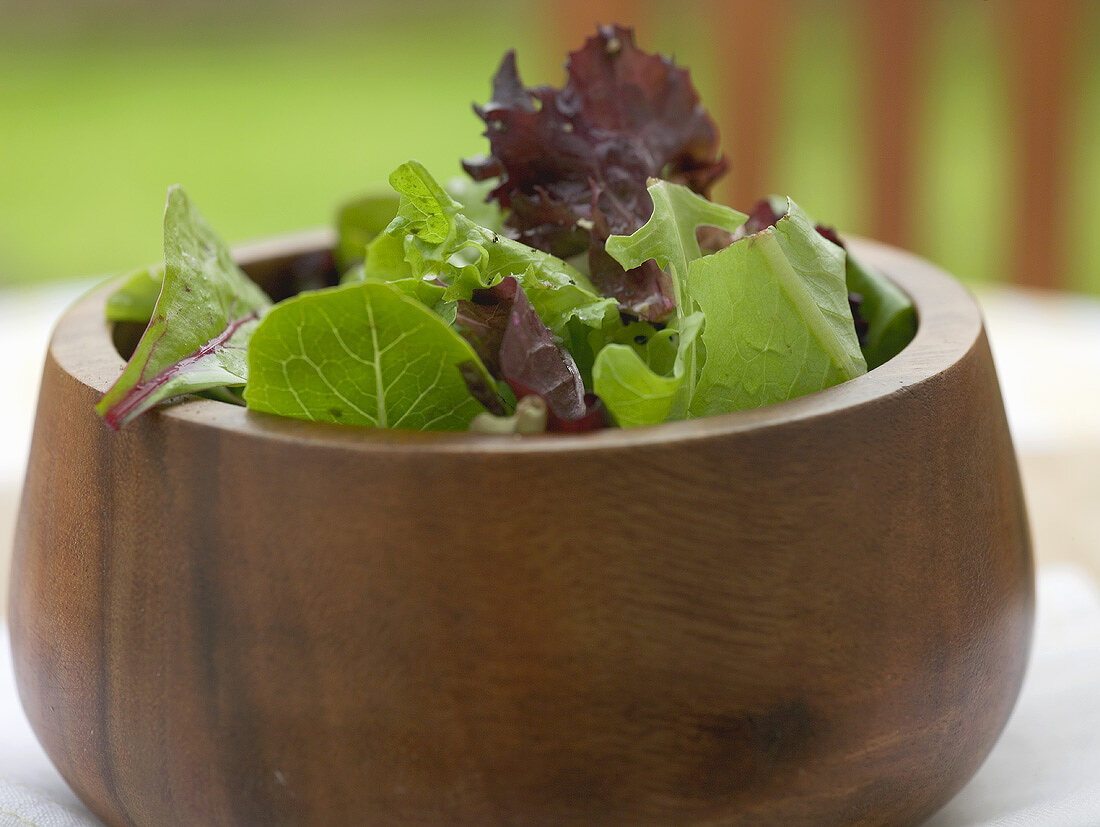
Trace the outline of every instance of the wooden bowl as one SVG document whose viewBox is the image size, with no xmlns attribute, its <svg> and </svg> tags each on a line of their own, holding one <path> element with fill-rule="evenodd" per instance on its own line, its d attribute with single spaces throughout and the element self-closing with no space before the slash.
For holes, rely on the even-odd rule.
<svg viewBox="0 0 1100 827">
<path fill-rule="evenodd" d="M 123 366 L 102 315 L 110 284 L 83 297 L 61 320 L 49 349 L 17 533 L 10 610 L 16 674 L 25 709 L 46 751 L 79 796 L 110 825 L 627 824 L 893 825 L 918 823 L 946 802 L 976 771 L 1006 721 L 1021 683 L 1034 615 L 1029 534 L 1015 459 L 979 310 L 967 292 L 943 272 L 901 251 L 863 242 L 856 249 L 914 297 L 920 321 L 915 341 L 895 359 L 855 381 L 765 409 L 647 428 L 524 438 L 369 431 L 258 415 L 224 403 L 200 399 L 161 409 L 116 434 L 107 430 L 92 407 Z M 241 255 L 255 279 L 270 284 L 325 238 L 274 242 Z"/>
</svg>

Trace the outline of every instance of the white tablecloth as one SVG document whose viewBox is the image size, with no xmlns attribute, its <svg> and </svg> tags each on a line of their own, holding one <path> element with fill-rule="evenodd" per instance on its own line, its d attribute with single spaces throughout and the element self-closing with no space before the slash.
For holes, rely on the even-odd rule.
<svg viewBox="0 0 1100 827">
<path fill-rule="evenodd" d="M 1032 659 L 1018 705 L 994 751 L 969 785 L 926 825 L 932 827 L 1100 827 L 1100 596 L 1095 583 L 1077 568 L 1059 567 L 1045 569 L 1039 577 L 1039 610 Z M 19 705 L 12 676 L 7 629 L 0 631 L 0 827 L 77 827 L 100 823 L 81 805 L 49 763 L 33 735 Z"/>
</svg>

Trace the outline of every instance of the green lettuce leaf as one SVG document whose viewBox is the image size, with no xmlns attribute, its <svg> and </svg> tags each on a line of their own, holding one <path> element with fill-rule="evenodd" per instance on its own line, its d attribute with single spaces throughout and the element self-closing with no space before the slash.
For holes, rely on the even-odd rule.
<svg viewBox="0 0 1100 827">
<path fill-rule="evenodd" d="M 343 274 L 342 283 L 354 283 L 369 278 L 388 280 L 409 276 L 412 272 L 404 259 L 404 235 L 392 236 L 384 232 L 397 215 L 401 196 L 394 192 L 365 195 L 346 204 L 337 213 L 337 241 L 334 253 L 339 270 Z M 479 183 L 465 178 L 456 177 L 447 182 L 445 192 L 457 202 L 465 215 L 477 224 L 498 232 L 502 226 L 502 215 L 496 202 L 486 202 L 486 196 L 492 188 L 492 182 Z"/>
<path fill-rule="evenodd" d="M 374 278 L 368 278 L 364 280 L 384 283 L 406 296 L 417 301 L 437 314 L 449 325 L 454 326 L 456 319 L 458 302 L 445 299 L 446 292 L 445 288 L 439 284 L 415 277 L 409 276 L 390 280 Z"/>
<path fill-rule="evenodd" d="M 680 399 L 681 408 L 685 401 L 681 392 L 688 367 L 687 362 L 703 325 L 703 315 L 697 311 L 648 336 L 638 335 L 637 340 L 645 339 L 644 343 L 609 343 L 599 351 L 593 370 L 594 389 L 622 428 L 663 422 L 674 415 L 673 406 Z"/>
<path fill-rule="evenodd" d="M 789 201 L 787 212 L 775 225 L 737 241 L 721 251 L 692 263 L 688 279 L 689 290 L 707 319 L 701 339 L 707 353 L 689 407 L 690 416 L 704 416 L 763 406 L 820 390 L 867 372 L 854 328 L 845 277 L 845 254 L 839 247 L 821 237 L 802 210 Z"/>
<path fill-rule="evenodd" d="M 243 385 L 247 377 L 247 342 L 263 313 L 272 305 L 268 298 L 235 264 L 229 250 L 194 207 L 181 187 L 175 186 L 169 190 L 164 220 L 165 276 L 151 320 L 124 372 L 95 408 L 111 428 L 121 427 L 159 402 L 182 395 L 225 386 Z"/>
<path fill-rule="evenodd" d="M 419 162 L 411 161 L 400 166 L 390 177 L 390 183 L 402 196 L 398 214 L 387 230 L 387 234 L 403 239 L 406 261 L 416 277 L 438 278 L 447 286 L 447 300 L 470 299 L 474 290 L 491 287 L 509 275 L 515 276 L 540 317 L 557 336 L 564 337 L 567 323 L 574 317 L 590 327 L 598 327 L 618 318 L 616 301 L 599 296 L 585 275 L 562 260 L 507 238 L 470 220 L 462 212 L 462 206 L 437 184 Z"/>
<path fill-rule="evenodd" d="M 253 334 L 248 351 L 249 380 L 244 394 L 249 409 L 309 420 L 412 430 L 464 430 L 484 407 L 471 396 L 459 366 L 473 364 L 486 383 L 493 382 L 468 343 L 439 316 L 399 288 L 375 280 L 302 294 L 281 303 L 270 311 Z"/>
<path fill-rule="evenodd" d="M 614 342 L 598 350 L 592 371 L 593 388 L 620 425 L 629 426 L 652 424 L 686 415 L 701 361 L 698 344 L 703 320 L 691 295 L 688 276 L 691 263 L 703 257 L 696 235 L 697 227 L 712 226 L 731 232 L 745 221 L 746 215 L 707 200 L 681 185 L 655 179 L 648 188 L 653 204 L 653 212 L 647 223 L 630 236 L 611 236 L 605 248 L 625 269 L 632 269 L 651 259 L 672 276 L 676 301 L 676 316 L 661 333 L 645 337 L 645 349 Z"/>
<path fill-rule="evenodd" d="M 455 217 L 462 209 L 462 205 L 448 194 L 418 161 L 410 161 L 401 165 L 390 174 L 389 183 L 401 197 L 396 216 L 386 231 L 394 235 L 413 235 L 425 242 L 432 244 L 439 244 L 449 239 L 455 232 Z"/>
<path fill-rule="evenodd" d="M 405 260 L 405 248 L 403 239 L 383 233 L 373 239 L 366 247 L 363 267 L 351 272 L 358 273 L 354 280 L 371 279 L 389 281 L 414 277 L 413 270 Z M 344 281 L 351 281 L 350 277 Z"/>
<path fill-rule="evenodd" d="M 891 282 L 864 264 L 849 251 L 846 262 L 846 278 L 848 290 L 861 296 L 860 314 L 868 324 L 865 344 L 863 351 L 869 370 L 879 366 L 897 355 L 915 336 L 917 325 L 916 312 L 908 296 Z"/>
<path fill-rule="evenodd" d="M 695 233 L 699 227 L 712 226 L 732 232 L 744 223 L 748 216 L 730 208 L 710 201 L 695 193 L 687 187 L 662 180 L 651 179 L 648 190 L 653 203 L 653 211 L 647 222 L 630 236 L 611 236 L 606 243 L 606 249 L 624 268 L 631 269 L 639 266 L 649 259 L 654 259 L 659 266 L 673 277 L 677 304 L 677 315 L 682 318 L 694 312 L 688 292 L 687 277 L 689 263 L 703 255 Z"/>
<path fill-rule="evenodd" d="M 851 253 L 844 241 L 832 227 L 816 223 L 815 227 L 821 236 L 837 245 L 846 252 L 846 281 L 849 292 L 858 295 L 858 317 L 866 326 L 865 331 L 859 336 L 869 369 L 873 369 L 897 355 L 916 333 L 916 315 L 911 301 L 906 294 Z M 751 234 L 774 224 L 786 213 L 788 198 L 771 196 L 757 203 L 741 232 Z"/>
<path fill-rule="evenodd" d="M 105 314 L 109 322 L 131 322 L 147 324 L 152 316 L 163 283 L 164 271 L 164 263 L 141 268 L 127 275 L 125 282 L 108 297 Z"/>
<path fill-rule="evenodd" d="M 333 252 L 339 271 L 344 274 L 363 261 L 366 246 L 384 231 L 396 214 L 399 200 L 393 192 L 365 195 L 345 204 L 338 210 L 336 218 L 337 242 Z"/>
</svg>

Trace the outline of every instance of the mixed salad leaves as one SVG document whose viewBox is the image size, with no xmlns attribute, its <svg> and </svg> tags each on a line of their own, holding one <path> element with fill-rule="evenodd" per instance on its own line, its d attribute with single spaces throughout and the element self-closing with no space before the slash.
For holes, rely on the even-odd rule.
<svg viewBox="0 0 1100 827">
<path fill-rule="evenodd" d="M 391 193 L 367 196 L 338 212 L 333 283 L 275 303 L 247 277 L 180 187 L 170 188 L 164 219 L 164 263 L 132 274 L 108 300 L 108 319 L 148 325 L 122 374 L 96 407 L 109 426 L 117 429 L 166 400 L 197 392 L 270 414 L 379 428 L 499 432 L 584 431 L 611 426 L 639 426 L 748 409 L 808 394 L 853 378 L 897 355 L 916 331 L 915 311 L 905 294 L 850 254 L 834 231 L 817 225 L 790 199 L 764 200 L 746 215 L 708 199 L 709 188 L 726 169 L 715 124 L 700 103 L 687 71 L 637 48 L 630 29 L 605 25 L 566 61 L 568 78 L 562 89 L 523 86 L 513 52 L 506 55 L 492 83 L 492 100 L 474 109 L 486 124 L 490 155 L 462 162 L 469 177 L 440 185 L 418 161 L 404 162 L 390 176 Z"/>
</svg>

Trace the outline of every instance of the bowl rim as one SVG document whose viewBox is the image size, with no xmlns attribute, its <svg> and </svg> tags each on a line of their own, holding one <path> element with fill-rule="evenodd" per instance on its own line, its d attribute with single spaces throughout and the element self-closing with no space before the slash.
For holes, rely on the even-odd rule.
<svg viewBox="0 0 1100 827">
<path fill-rule="evenodd" d="M 191 398 L 159 407 L 144 416 L 160 419 L 163 424 L 185 424 L 221 430 L 243 436 L 369 452 L 496 453 L 588 452 L 691 442 L 828 417 L 904 393 L 950 369 L 971 351 L 984 332 L 980 309 L 972 294 L 948 273 L 916 255 L 879 242 L 856 238 L 845 240 L 862 259 L 879 270 L 912 299 L 918 319 L 916 336 L 897 356 L 865 374 L 821 391 L 751 410 L 632 428 L 613 428 L 580 434 L 500 435 L 372 429 L 359 426 L 312 422 L 252 411 L 240 406 L 203 398 Z M 102 396 L 121 372 L 125 363 L 116 350 L 105 314 L 106 300 L 125 275 L 108 279 L 86 293 L 65 311 L 54 328 L 47 356 L 76 381 Z M 234 259 L 243 267 L 330 248 L 335 238 L 330 230 L 311 230 L 234 246 Z"/>
</svg>

